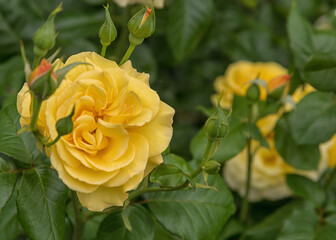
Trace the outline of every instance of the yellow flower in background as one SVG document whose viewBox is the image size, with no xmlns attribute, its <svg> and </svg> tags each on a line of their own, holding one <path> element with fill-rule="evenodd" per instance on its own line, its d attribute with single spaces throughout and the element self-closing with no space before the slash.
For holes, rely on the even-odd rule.
<svg viewBox="0 0 336 240">
<path fill-rule="evenodd" d="M 268 141 L 270 145 L 270 149 L 260 146 L 254 156 L 252 164 L 252 176 L 249 197 L 249 201 L 254 202 L 264 200 L 269 200 L 273 201 L 288 197 L 292 195 L 292 191 L 288 187 L 286 183 L 286 174 L 293 173 L 303 175 L 315 181 L 327 167 L 328 157 L 323 153 L 323 146 L 320 147 L 321 155 L 320 163 L 317 171 L 304 171 L 295 169 L 286 163 L 284 161 L 274 147 L 274 139 L 270 138 Z M 226 181 L 230 188 L 238 192 L 240 196 L 244 196 L 245 192 L 247 165 L 247 153 L 245 148 L 243 151 L 226 163 L 223 174 Z M 258 145 L 254 142 L 254 149 Z"/>
<path fill-rule="evenodd" d="M 327 163 L 330 168 L 335 168 L 336 166 L 336 133 L 329 141 L 321 145 L 321 153 L 324 158 L 326 158 Z"/>
<path fill-rule="evenodd" d="M 254 157 L 252 164 L 252 174 L 249 201 L 256 202 L 264 199 L 269 200 L 276 200 L 291 196 L 292 192 L 288 187 L 286 183 L 286 174 L 291 173 L 301 174 L 316 181 L 321 174 L 329 165 L 331 167 L 336 165 L 336 136 L 328 142 L 320 146 L 321 156 L 319 165 L 317 171 L 306 171 L 298 170 L 292 167 L 285 162 L 277 151 L 274 146 L 274 128 L 281 114 L 281 113 L 278 114 L 272 114 L 258 120 L 257 124 L 263 135 L 268 141 L 270 145 L 270 149 L 261 146 L 256 149 L 258 144 L 254 141 L 252 143 L 253 151 L 256 151 Z M 225 164 L 223 175 L 230 188 L 238 192 L 240 196 L 244 196 L 245 192 L 247 165 L 247 153 L 245 148 L 244 150 Z M 293 93 L 292 97 L 295 103 L 297 103 L 306 95 L 315 89 L 309 85 L 305 85 L 300 87 Z M 292 106 L 286 103 L 285 108 L 287 111 L 291 110 Z"/>
<path fill-rule="evenodd" d="M 84 62 L 89 64 L 77 66 L 68 73 L 55 93 L 43 103 L 38 122 L 38 130 L 45 136 L 49 136 L 51 140 L 57 138 L 56 124 L 57 120 L 70 114 L 74 105 L 76 110 L 73 119 L 74 127 L 72 133 L 64 136 L 53 146 L 50 158 L 52 165 L 57 171 L 59 176 L 68 187 L 76 192 L 82 205 L 93 211 L 101 211 L 110 206 L 122 206 L 128 196 L 127 192 L 136 188 L 142 180 L 154 167 L 162 162 L 161 153 L 167 148 L 172 136 L 172 122 L 174 111 L 171 107 L 161 101 L 158 95 L 149 85 L 149 74 L 139 73 L 134 69 L 129 61 L 120 67 L 114 62 L 106 59 L 92 52 L 85 52 L 70 57 L 64 64 L 59 61 L 55 64 L 56 69 L 76 62 Z M 26 83 L 18 95 L 17 106 L 21 117 L 21 125 L 28 125 L 30 121 L 30 113 L 29 108 L 31 99 Z"/>
<path fill-rule="evenodd" d="M 121 7 L 126 7 L 127 5 L 138 4 L 148 4 L 146 5 L 151 6 L 152 2 L 152 0 L 114 0 L 115 3 Z M 154 0 L 154 7 L 157 8 L 163 8 L 164 6 L 164 0 Z"/>
<path fill-rule="evenodd" d="M 217 93 L 212 96 L 212 100 L 213 104 L 217 104 L 217 99 L 221 96 L 221 106 L 226 109 L 231 107 L 231 102 L 232 104 L 234 94 L 243 96 L 249 86 L 248 82 L 258 78 L 265 81 L 267 83 L 274 79 L 288 74 L 287 70 L 280 65 L 276 63 L 272 62 L 265 62 L 267 63 L 260 62 L 254 63 L 246 61 L 239 61 L 230 65 L 229 65 L 224 75 L 216 78 L 214 85 L 215 89 Z M 260 87 L 260 98 L 264 100 L 266 97 L 266 90 Z"/>
</svg>

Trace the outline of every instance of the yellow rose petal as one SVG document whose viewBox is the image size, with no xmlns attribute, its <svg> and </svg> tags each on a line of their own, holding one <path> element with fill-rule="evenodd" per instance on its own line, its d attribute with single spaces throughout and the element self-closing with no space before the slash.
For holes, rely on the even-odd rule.
<svg viewBox="0 0 336 240">
<path fill-rule="evenodd" d="M 162 102 L 160 102 L 160 107 L 158 112 L 155 118 L 149 123 L 139 128 L 129 129 L 130 132 L 134 132 L 140 134 L 146 138 L 149 144 L 149 157 L 155 156 L 163 152 L 168 146 L 173 132 L 172 125 L 174 112 L 175 112 L 173 108 Z"/>
<path fill-rule="evenodd" d="M 78 191 L 88 193 L 92 192 L 98 188 L 98 185 L 89 184 L 78 180 L 69 175 L 65 169 L 64 168 L 62 161 L 57 152 L 58 151 L 54 151 L 51 155 L 50 158 L 52 165 L 56 170 L 57 171 L 59 176 L 66 185 L 70 188 L 75 191 Z"/>
<path fill-rule="evenodd" d="M 126 183 L 128 181 L 134 176 L 140 173 L 143 173 L 147 164 L 148 158 L 148 143 L 146 139 L 142 136 L 138 134 L 134 133 L 130 133 L 130 143 L 136 146 L 136 150 L 134 158 L 132 162 L 131 162 L 126 166 L 120 169 L 120 172 L 113 178 L 112 178 L 107 182 L 106 182 L 104 186 L 110 187 L 114 187 L 119 186 Z"/>
<path fill-rule="evenodd" d="M 163 162 L 163 159 L 161 154 L 158 155 L 150 158 L 148 160 L 144 174 L 146 176 L 157 166 Z"/>
<path fill-rule="evenodd" d="M 139 80 L 149 85 L 149 74 L 145 73 L 140 73 L 136 71 L 137 70 L 133 68 L 131 61 L 127 61 L 120 67 L 123 69 L 127 72 L 128 72 L 129 75 L 137 80 Z"/>
<path fill-rule="evenodd" d="M 121 187 L 117 188 L 113 188 L 99 187 L 98 189 L 93 192 L 89 193 L 87 193 L 77 192 L 77 195 L 81 204 L 87 208 L 91 211 L 102 211 L 106 208 L 112 206 L 122 206 L 124 202 L 128 197 L 128 194 Z"/>
</svg>

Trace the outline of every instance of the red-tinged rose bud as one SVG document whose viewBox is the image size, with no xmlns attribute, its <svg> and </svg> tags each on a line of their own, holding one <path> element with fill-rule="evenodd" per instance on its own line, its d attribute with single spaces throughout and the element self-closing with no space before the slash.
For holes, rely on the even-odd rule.
<svg viewBox="0 0 336 240">
<path fill-rule="evenodd" d="M 31 74 L 28 80 L 28 85 L 30 89 L 38 99 L 44 100 L 54 93 L 58 85 L 57 77 L 55 73 L 53 71 L 53 66 L 45 59 L 43 59 L 39 65 Z"/>
<path fill-rule="evenodd" d="M 284 74 L 286 75 L 283 75 L 275 77 L 273 79 L 272 78 L 268 84 L 268 89 L 270 92 L 284 85 L 286 85 L 288 84 L 290 80 L 290 75 L 288 74 Z"/>
<path fill-rule="evenodd" d="M 289 74 L 285 74 L 274 78 L 270 80 L 269 84 L 268 82 L 269 97 L 273 98 L 274 100 L 278 100 L 282 98 L 286 93 L 287 92 L 290 79 L 290 75 Z"/>
<path fill-rule="evenodd" d="M 144 8 L 141 10 L 132 17 L 128 23 L 128 28 L 130 32 L 129 41 L 130 39 L 131 44 L 137 45 L 141 44 L 144 38 L 146 38 L 150 37 L 153 33 L 155 29 L 155 13 L 154 9 L 148 8 Z"/>
<path fill-rule="evenodd" d="M 152 9 L 148 8 L 145 13 L 141 22 L 140 27 L 141 27 L 148 18 L 150 15 L 152 11 Z"/>
</svg>

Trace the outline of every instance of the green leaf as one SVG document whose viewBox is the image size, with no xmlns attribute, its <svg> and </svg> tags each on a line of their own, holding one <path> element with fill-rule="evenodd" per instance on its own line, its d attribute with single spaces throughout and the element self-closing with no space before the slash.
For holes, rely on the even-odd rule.
<svg viewBox="0 0 336 240">
<path fill-rule="evenodd" d="M 319 228 L 315 234 L 314 240 L 335 240 L 336 238 L 336 226 L 335 221 L 331 223 L 327 223 Z"/>
<path fill-rule="evenodd" d="M 178 168 L 185 173 L 190 174 L 194 171 L 193 170 L 191 166 L 190 166 L 188 162 L 187 162 L 181 157 L 174 154 L 166 154 L 168 155 L 164 155 L 163 158 L 164 163 L 167 164 L 172 165 Z"/>
<path fill-rule="evenodd" d="M 302 205 L 302 201 L 294 201 L 296 202 L 291 202 L 283 206 L 278 209 L 272 214 L 268 216 L 259 223 L 251 228 L 248 229 L 245 236 L 245 240 L 275 240 L 280 231 L 284 222 L 296 208 Z"/>
<path fill-rule="evenodd" d="M 190 240 L 193 239 L 205 240 L 217 239 L 218 236 L 229 217 L 234 213 L 235 209 L 232 196 L 221 177 L 217 175 L 218 176 L 209 176 L 208 184 L 215 187 L 219 190 L 217 192 L 211 189 L 198 189 L 195 191 L 186 191 L 164 192 L 149 194 L 147 199 L 149 208 L 160 223 L 169 231 L 179 236 L 184 239 Z"/>
<path fill-rule="evenodd" d="M 187 180 L 187 175 L 192 173 L 194 171 L 193 170 L 186 161 L 182 158 L 176 155 L 172 154 L 166 154 L 168 155 L 164 155 L 164 163 L 163 163 L 156 167 L 150 175 L 150 180 L 151 182 L 160 184 L 163 187 L 174 187 L 179 184 L 181 184 Z"/>
<path fill-rule="evenodd" d="M 177 0 L 173 1 L 169 11 L 167 29 L 167 37 L 168 43 L 171 49 L 176 60 L 180 61 L 184 58 L 196 47 L 208 28 L 212 20 L 213 16 L 213 11 L 214 9 L 212 0 Z"/>
<path fill-rule="evenodd" d="M 306 170 L 310 170 L 317 169 L 320 157 L 320 154 L 318 145 L 300 145 L 296 143 L 291 135 L 292 128 L 289 120 L 290 116 L 288 114 L 284 114 L 278 121 L 275 127 L 275 146 L 277 150 L 285 162 L 298 169 Z"/>
<path fill-rule="evenodd" d="M 17 207 L 20 221 L 24 229 L 27 236 L 32 239 L 62 239 L 65 231 L 65 207 L 67 196 L 67 188 L 58 177 L 56 171 L 45 165 L 43 165 L 36 168 L 29 169 L 24 171 L 18 191 L 17 202 Z"/>
<path fill-rule="evenodd" d="M 285 220 L 278 238 L 276 240 L 313 240 L 314 238 L 315 229 L 318 223 L 318 217 L 316 212 L 312 204 L 305 203 L 300 207 L 295 209 L 289 217 Z"/>
<path fill-rule="evenodd" d="M 336 91 L 336 85 L 334 80 L 333 82 L 333 77 L 336 73 L 335 66 L 331 66 L 334 61 L 335 63 L 336 44 L 336 40 L 333 33 L 313 31 L 313 30 L 309 23 L 299 12 L 296 6 L 294 4 L 291 9 L 287 24 L 287 29 L 291 48 L 294 56 L 296 67 L 300 72 L 301 78 L 319 90 L 326 91 Z"/>
<path fill-rule="evenodd" d="M 225 226 L 221 234 L 219 239 L 223 240 L 230 239 L 235 236 L 242 233 L 243 232 L 243 228 L 242 223 L 237 220 L 233 218 L 231 218 Z"/>
<path fill-rule="evenodd" d="M 331 93 L 316 92 L 312 92 L 304 97 L 297 105 L 296 109 L 293 113 L 293 123 L 292 134 L 295 141 L 299 144 L 318 144 L 324 142 L 328 140 L 333 136 L 336 131 L 336 105 L 334 99 L 334 95 Z"/>
<path fill-rule="evenodd" d="M 22 86 L 24 82 L 24 77 L 22 60 L 20 56 L 16 56 L 3 63 L 0 64 L 0 103 L 2 103 L 4 99 L 11 95 L 15 95 L 20 89 Z"/>
<path fill-rule="evenodd" d="M 79 65 L 90 65 L 89 63 L 79 62 L 75 62 L 70 64 L 62 68 L 57 70 L 55 73 L 59 82 L 58 81 L 58 85 L 62 83 L 61 82 L 64 78 L 67 73 L 74 68 Z"/>
<path fill-rule="evenodd" d="M 286 176 L 286 180 L 287 184 L 295 194 L 296 195 L 301 197 L 308 201 L 310 201 L 314 203 L 316 207 L 321 207 L 324 202 L 326 198 L 326 195 L 324 191 L 320 185 L 305 177 L 300 175 L 292 174 L 287 174 Z"/>
<path fill-rule="evenodd" d="M 154 240 L 180 240 L 182 239 L 172 234 L 163 227 L 159 222 L 155 221 L 155 231 Z"/>
<path fill-rule="evenodd" d="M 249 134 L 251 138 L 259 142 L 260 142 L 261 146 L 263 146 L 269 149 L 269 144 L 266 139 L 265 139 L 257 126 L 253 123 L 247 123 L 246 125 L 246 129 Z"/>
<path fill-rule="evenodd" d="M 336 83 L 335 79 L 336 73 L 336 51 L 331 53 L 321 53 L 313 55 L 307 61 L 304 66 L 304 71 L 305 81 L 307 82 L 317 89 L 323 91 L 336 91 Z"/>
<path fill-rule="evenodd" d="M 18 114 L 15 106 L 11 105 L 0 111 L 0 152 L 5 154 L 23 163 L 28 164 L 35 161 L 40 155 L 39 151 L 36 147 L 36 142 L 35 138 L 31 132 L 25 132 L 17 136 L 17 131 L 21 128 L 19 121 L 20 115 Z"/>
<path fill-rule="evenodd" d="M 1 239 L 11 240 L 15 240 L 19 239 L 19 237 L 23 232 L 23 230 L 18 218 L 16 203 L 15 198 L 16 200 L 17 194 L 17 185 L 16 188 L 11 196 L 9 200 L 1 211 L 0 214 L 0 227 Z"/>
<path fill-rule="evenodd" d="M 122 213 L 121 209 L 114 212 L 106 217 L 101 224 L 96 238 L 98 240 L 108 240 L 112 239 L 125 240 L 149 240 L 154 239 L 154 224 L 151 217 L 146 209 L 138 204 L 137 204 L 127 207 L 126 212 L 127 216 L 131 223 L 132 227 L 132 232 L 128 231 L 124 225 L 122 218 Z"/>
<path fill-rule="evenodd" d="M 233 124 L 231 120 L 229 123 L 229 132 L 227 136 L 223 139 L 217 149 L 217 151 L 212 158 L 213 159 L 221 163 L 223 163 L 228 160 L 232 158 L 243 150 L 246 144 L 245 129 L 245 123 L 235 123 Z M 206 148 L 207 142 L 208 141 L 206 137 L 204 128 L 202 128 L 192 140 L 190 147 L 190 150 L 194 159 L 201 161 L 204 152 Z"/>
<path fill-rule="evenodd" d="M 301 70 L 305 63 L 311 54 L 314 50 L 314 47 L 312 37 L 313 31 L 307 20 L 303 18 L 295 4 L 293 4 L 291 8 L 287 23 L 287 30 L 289 38 L 290 47 L 294 55 L 295 63 Z"/>
<path fill-rule="evenodd" d="M 16 174 L 12 172 L 8 172 L 10 171 L 10 168 L 8 164 L 5 160 L 0 157 L 0 213 L 1 211 L 1 210 L 5 205 L 10 198 L 13 192 L 15 186 L 16 180 Z"/>
</svg>

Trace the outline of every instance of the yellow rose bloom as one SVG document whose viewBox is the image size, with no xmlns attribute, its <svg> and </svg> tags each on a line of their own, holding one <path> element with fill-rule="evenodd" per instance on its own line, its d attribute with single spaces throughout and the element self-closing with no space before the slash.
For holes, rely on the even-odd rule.
<svg viewBox="0 0 336 240">
<path fill-rule="evenodd" d="M 285 163 L 277 151 L 274 146 L 274 141 L 271 137 L 268 141 L 271 147 L 268 149 L 264 147 L 259 147 L 254 156 L 252 164 L 252 169 L 251 182 L 249 196 L 249 201 L 254 202 L 264 200 L 264 199 L 273 201 L 288 197 L 292 195 L 292 192 L 286 184 L 286 174 L 293 173 L 303 175 L 315 181 L 317 180 L 320 175 L 327 166 L 327 160 L 322 153 L 319 165 L 318 171 L 306 171 L 298 170 Z M 226 163 L 224 170 L 224 177 L 230 188 L 238 192 L 239 196 L 244 196 L 245 192 L 247 165 L 247 153 L 245 148 L 244 150 Z M 254 142 L 254 148 L 258 145 Z"/>
<path fill-rule="evenodd" d="M 121 7 L 126 7 L 127 5 L 138 4 L 145 4 L 149 6 L 153 5 L 152 4 L 152 0 L 114 0 L 115 3 Z M 157 8 L 163 8 L 164 6 L 164 0 L 154 0 L 154 7 Z"/>
<path fill-rule="evenodd" d="M 226 109 L 231 107 L 231 104 L 233 100 L 234 94 L 239 95 L 245 95 L 246 90 L 249 86 L 248 82 L 258 78 L 265 81 L 267 83 L 273 79 L 287 74 L 287 70 L 278 64 L 273 62 L 265 62 L 267 63 L 260 62 L 254 63 L 246 61 L 239 61 L 230 65 L 229 65 L 224 75 L 217 77 L 214 83 L 214 86 L 217 93 L 212 96 L 212 102 L 217 105 L 217 99 L 221 96 L 221 106 Z M 266 90 L 260 87 L 260 97 L 262 100 L 266 99 Z"/>
<path fill-rule="evenodd" d="M 172 136 L 172 125 L 174 109 L 161 101 L 158 95 L 149 85 L 149 74 L 139 73 L 134 69 L 129 61 L 120 67 L 114 62 L 104 58 L 92 52 L 84 52 L 70 57 L 64 64 L 58 60 L 53 66 L 57 69 L 75 62 L 85 62 L 89 65 L 78 65 L 70 71 L 52 96 L 43 102 L 37 125 L 39 131 L 52 140 L 57 138 L 56 121 L 70 114 L 75 105 L 75 113 L 72 119 L 74 124 L 73 132 L 64 136 L 52 147 L 50 159 L 53 166 L 64 183 L 71 189 L 75 191 L 82 205 L 93 211 L 101 211 L 110 206 L 121 206 L 128 197 L 128 191 L 135 189 L 146 175 L 157 165 L 162 162 L 161 153 L 167 148 Z M 18 94 L 17 107 L 21 117 L 22 126 L 29 124 L 31 115 L 29 110 L 31 99 L 26 83 Z"/>
<path fill-rule="evenodd" d="M 256 202 L 264 199 L 269 200 L 276 200 L 291 196 L 292 192 L 288 187 L 286 183 L 286 174 L 290 173 L 301 174 L 314 180 L 317 180 L 321 173 L 326 169 L 327 165 L 332 166 L 333 162 L 336 166 L 336 136 L 327 143 L 320 146 L 321 157 L 317 171 L 306 171 L 298 170 L 292 167 L 285 162 L 277 151 L 274 146 L 274 128 L 281 114 L 280 112 L 277 114 L 272 114 L 258 120 L 257 125 L 263 135 L 268 141 L 270 145 L 270 149 L 260 146 L 256 150 L 257 144 L 254 140 L 252 143 L 253 151 L 256 151 L 254 157 L 252 164 L 252 176 L 249 197 L 249 201 Z M 223 174 L 226 181 L 230 188 L 238 192 L 240 196 L 244 196 L 245 192 L 247 165 L 247 153 L 245 148 L 244 150 L 226 163 Z M 307 94 L 315 90 L 314 88 L 307 84 L 302 87 L 300 87 L 293 93 L 292 97 L 295 103 L 297 103 Z M 293 107 L 289 104 L 286 104 L 285 109 L 289 112 Z"/>
</svg>

